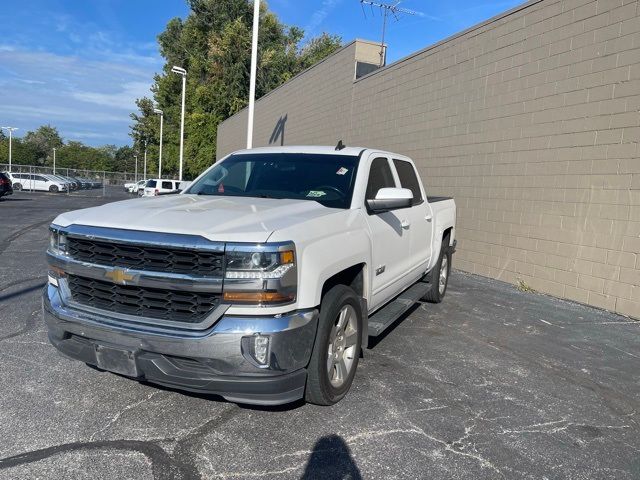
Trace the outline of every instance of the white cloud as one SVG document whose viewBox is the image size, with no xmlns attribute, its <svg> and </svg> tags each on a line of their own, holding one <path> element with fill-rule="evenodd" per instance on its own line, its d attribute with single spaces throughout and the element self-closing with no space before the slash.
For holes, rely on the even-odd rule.
<svg viewBox="0 0 640 480">
<path fill-rule="evenodd" d="M 313 13 L 309 22 L 304 28 L 305 32 L 308 37 L 314 34 L 316 30 L 324 21 L 329 15 L 343 0 L 322 0 L 320 8 Z"/>
<path fill-rule="evenodd" d="M 130 112 L 136 111 L 135 99 L 144 96 L 149 96 L 154 73 L 160 69 L 161 62 L 154 58 L 155 66 L 151 62 L 117 61 L 107 55 L 97 59 L 87 60 L 75 55 L 66 55 L 22 48 L 0 50 L 0 122 L 15 124 L 24 132 L 34 129 L 43 124 L 50 123 L 58 127 L 63 137 L 80 139 L 94 145 L 106 143 L 129 143 Z"/>
<path fill-rule="evenodd" d="M 74 98 L 82 101 L 99 105 L 104 105 L 122 109 L 132 112 L 132 106 L 137 98 L 150 95 L 149 82 L 130 82 L 122 85 L 119 91 L 110 93 L 102 92 L 91 92 L 79 91 L 72 94 Z"/>
</svg>

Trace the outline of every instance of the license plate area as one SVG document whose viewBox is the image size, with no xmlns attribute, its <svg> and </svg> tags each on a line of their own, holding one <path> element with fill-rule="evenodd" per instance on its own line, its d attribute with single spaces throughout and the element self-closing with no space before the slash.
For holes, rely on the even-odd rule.
<svg viewBox="0 0 640 480">
<path fill-rule="evenodd" d="M 97 344 L 95 346 L 95 352 L 97 364 L 98 367 L 105 370 L 130 377 L 139 377 L 135 356 L 135 353 L 129 350 Z"/>
</svg>

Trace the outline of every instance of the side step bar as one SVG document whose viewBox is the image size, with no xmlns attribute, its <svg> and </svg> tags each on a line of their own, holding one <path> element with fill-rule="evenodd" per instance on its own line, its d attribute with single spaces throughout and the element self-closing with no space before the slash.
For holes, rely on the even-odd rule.
<svg viewBox="0 0 640 480">
<path fill-rule="evenodd" d="M 395 299 L 370 316 L 368 320 L 368 332 L 370 336 L 379 336 L 403 314 L 431 289 L 431 285 L 423 281 L 419 281 L 401 294 Z"/>
</svg>

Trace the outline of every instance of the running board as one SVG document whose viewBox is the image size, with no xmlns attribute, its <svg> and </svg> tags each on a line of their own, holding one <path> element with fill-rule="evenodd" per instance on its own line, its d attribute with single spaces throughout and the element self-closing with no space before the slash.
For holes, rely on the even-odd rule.
<svg viewBox="0 0 640 480">
<path fill-rule="evenodd" d="M 368 320 L 368 334 L 375 337 L 381 334 L 430 290 L 431 284 L 419 281 L 401 294 L 395 299 L 370 316 Z"/>
</svg>

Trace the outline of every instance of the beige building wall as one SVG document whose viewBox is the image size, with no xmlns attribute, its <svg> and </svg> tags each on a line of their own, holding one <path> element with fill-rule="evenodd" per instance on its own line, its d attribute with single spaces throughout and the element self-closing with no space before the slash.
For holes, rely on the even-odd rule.
<svg viewBox="0 0 640 480">
<path fill-rule="evenodd" d="M 454 262 L 459 269 L 514 283 L 522 282 L 539 291 L 640 318 L 640 160 L 637 153 L 640 136 L 640 10 L 637 0 L 535 0 L 355 81 L 355 60 L 377 62 L 379 46 L 358 40 L 256 102 L 255 145 L 336 144 L 340 138 L 347 144 L 397 151 L 414 158 L 430 194 L 455 196 L 458 207 L 458 252 Z M 246 145 L 246 114 L 245 110 L 223 123 L 218 132 L 218 158 Z"/>
</svg>

